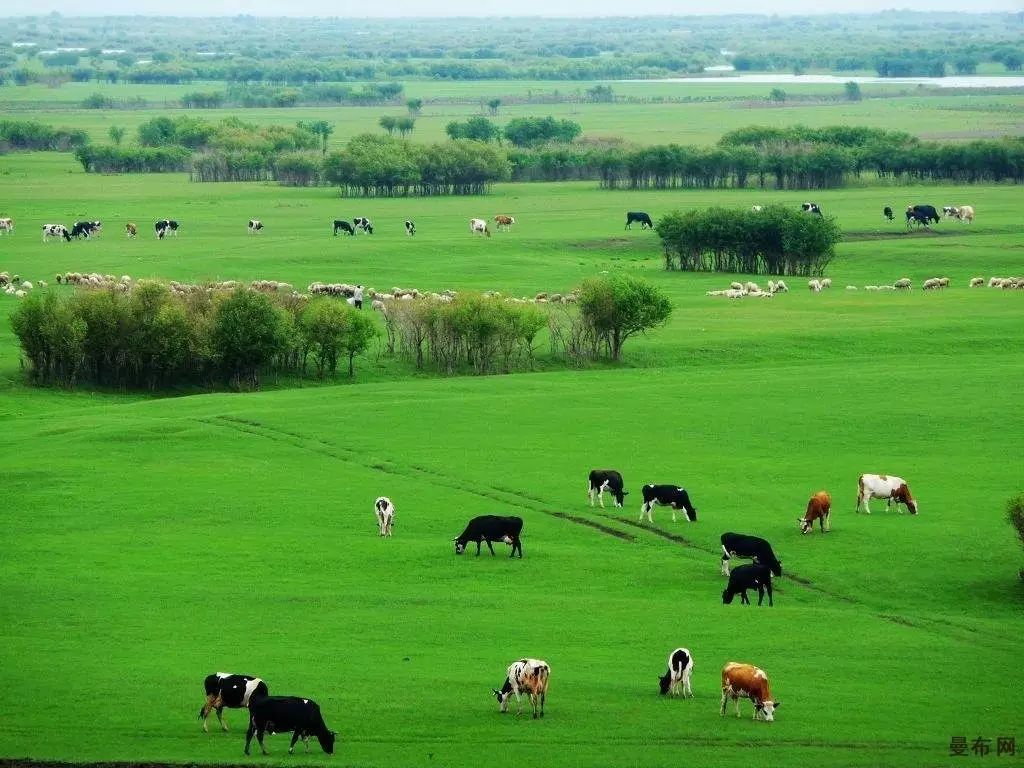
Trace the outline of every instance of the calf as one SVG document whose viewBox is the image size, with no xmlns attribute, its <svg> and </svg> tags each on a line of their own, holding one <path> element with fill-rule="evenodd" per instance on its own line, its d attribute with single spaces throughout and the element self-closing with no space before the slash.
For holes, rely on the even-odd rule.
<svg viewBox="0 0 1024 768">
<path fill-rule="evenodd" d="M 355 228 L 369 234 L 373 234 L 373 228 L 372 223 L 367 217 L 357 217 L 353 219 L 353 224 Z"/>
<path fill-rule="evenodd" d="M 729 560 L 733 557 L 752 559 L 761 564 L 768 566 L 774 575 L 781 577 L 782 573 L 782 565 L 775 555 L 770 544 L 765 539 L 749 535 L 727 532 L 720 537 L 723 553 L 721 560 L 722 575 L 729 576 Z"/>
<path fill-rule="evenodd" d="M 722 695 L 720 715 L 724 717 L 727 702 L 730 697 L 734 700 L 736 707 L 736 716 L 740 718 L 739 698 L 750 698 L 754 707 L 754 720 L 763 719 L 767 722 L 773 721 L 775 710 L 780 706 L 780 702 L 774 700 L 770 690 L 768 678 L 764 671 L 750 664 L 729 662 L 722 669 Z"/>
<path fill-rule="evenodd" d="M 731 604 L 736 594 L 741 594 L 741 604 L 750 604 L 747 594 L 747 589 L 757 589 L 759 596 L 758 606 L 762 605 L 765 591 L 767 591 L 770 607 L 773 606 L 771 574 L 771 569 L 766 565 L 758 563 L 740 565 L 734 569 L 729 576 L 729 582 L 722 595 L 723 604 Z"/>
<path fill-rule="evenodd" d="M 814 214 L 818 215 L 822 215 L 822 212 L 820 208 L 816 203 L 812 202 L 806 202 L 801 205 L 801 209 L 805 212 Z"/>
<path fill-rule="evenodd" d="M 588 495 L 593 508 L 595 495 L 603 508 L 603 494 L 606 490 L 611 492 L 615 500 L 615 506 L 621 508 L 624 502 L 624 496 L 629 494 L 623 490 L 624 484 L 621 474 L 614 470 L 602 470 L 596 469 L 590 471 L 588 483 Z"/>
<path fill-rule="evenodd" d="M 406 233 L 409 236 L 414 236 L 416 233 L 416 228 L 414 222 L 410 220 L 405 220 L 404 224 Z"/>
<path fill-rule="evenodd" d="M 333 225 L 333 233 L 336 237 L 339 231 L 345 232 L 351 236 L 355 236 L 355 230 L 352 225 L 346 220 L 334 220 Z"/>
<path fill-rule="evenodd" d="M 128 238 L 135 238 L 138 232 L 136 224 L 132 222 L 128 222 L 125 227 L 125 231 Z"/>
<path fill-rule="evenodd" d="M 693 668 L 693 659 L 688 649 L 684 648 L 677 648 L 668 656 L 668 670 L 665 675 L 658 678 L 659 682 L 660 692 L 663 696 L 667 693 L 673 696 L 677 696 L 681 693 L 684 698 L 693 696 L 690 681 Z"/>
<path fill-rule="evenodd" d="M 394 506 L 388 497 L 380 497 L 375 500 L 374 507 L 381 537 L 390 537 L 392 534 L 393 521 L 395 510 Z"/>
<path fill-rule="evenodd" d="M 252 698 L 249 706 L 250 712 L 250 724 L 246 735 L 245 754 L 249 756 L 252 737 L 255 734 L 263 754 L 268 754 L 264 744 L 264 735 L 268 730 L 271 734 L 285 732 L 293 732 L 289 753 L 293 753 L 295 744 L 300 738 L 304 741 L 307 753 L 309 749 L 308 739 L 311 735 L 316 737 L 325 753 L 333 755 L 336 733 L 328 729 L 322 717 L 319 706 L 311 699 L 290 696 L 272 697 Z"/>
<path fill-rule="evenodd" d="M 917 515 L 919 510 L 917 502 L 913 498 L 906 482 L 902 478 L 880 474 L 862 474 L 858 480 L 858 494 L 855 512 L 859 512 L 862 504 L 866 513 L 870 515 L 869 502 L 870 498 L 887 498 L 887 511 L 895 500 L 898 513 L 900 503 L 906 505 L 911 514 Z"/>
<path fill-rule="evenodd" d="M 651 512 L 655 505 L 671 506 L 672 512 L 672 520 L 676 522 L 676 509 L 684 510 L 686 518 L 690 523 L 697 520 L 697 510 L 691 503 L 687 491 L 681 487 L 670 485 L 657 485 L 649 484 L 642 487 L 643 501 L 639 520 L 642 521 L 645 513 L 649 522 L 652 522 Z"/>
<path fill-rule="evenodd" d="M 0 218 L 0 233 L 5 234 L 13 234 L 14 230 L 14 223 L 12 218 L 7 217 L 3 218 Z"/>
<path fill-rule="evenodd" d="M 885 206 L 883 210 L 883 214 L 889 221 L 893 221 L 894 217 L 894 212 L 890 206 Z"/>
<path fill-rule="evenodd" d="M 506 680 L 500 690 L 491 689 L 499 704 L 499 711 L 503 713 L 507 712 L 509 697 L 514 694 L 517 701 L 517 715 L 521 715 L 522 711 L 520 692 L 528 693 L 534 719 L 544 716 L 544 709 L 550 674 L 550 667 L 544 660 L 525 658 L 514 662 L 508 667 Z"/>
<path fill-rule="evenodd" d="M 481 233 L 490 238 L 491 233 L 485 220 L 474 218 L 470 220 L 470 230 L 471 234 Z"/>
<path fill-rule="evenodd" d="M 248 234 L 255 234 L 259 232 L 263 229 L 263 223 L 259 220 L 248 220 Z"/>
<path fill-rule="evenodd" d="M 65 241 L 69 241 L 72 239 L 67 227 L 61 224 L 44 224 L 42 227 L 42 239 L 44 243 L 47 242 L 50 237 L 63 237 Z"/>
<path fill-rule="evenodd" d="M 206 701 L 199 713 L 199 719 L 203 720 L 203 730 L 208 732 L 207 720 L 211 710 L 215 710 L 223 731 L 228 731 L 228 727 L 222 718 L 222 711 L 225 707 L 232 708 L 247 708 L 253 695 L 264 697 L 269 694 L 268 687 L 262 679 L 256 677 L 226 673 L 218 673 L 207 676 L 204 682 Z"/>
<path fill-rule="evenodd" d="M 631 223 L 640 223 L 642 229 L 653 229 L 653 223 L 650 216 L 646 212 L 632 211 L 626 213 L 626 220 L 625 229 L 631 229 Z"/>
<path fill-rule="evenodd" d="M 500 231 L 503 229 L 508 231 L 515 222 L 514 217 L 506 215 L 499 215 L 494 216 L 494 220 L 496 224 L 496 228 Z"/>
<path fill-rule="evenodd" d="M 520 537 L 524 521 L 519 517 L 513 516 L 508 517 L 489 515 L 474 517 L 467 525 L 464 531 L 455 540 L 455 554 L 462 554 L 465 550 L 468 543 L 472 541 L 477 543 L 477 556 L 481 555 L 481 542 L 486 542 L 493 557 L 494 553 L 492 542 L 501 541 L 512 545 L 512 551 L 509 557 L 514 557 L 517 551 L 521 559 L 523 555 Z"/>
<path fill-rule="evenodd" d="M 798 520 L 802 534 L 806 534 L 813 526 L 813 522 L 817 520 L 823 533 L 831 530 L 830 523 L 830 514 L 831 498 L 827 491 L 821 490 L 810 497 L 804 516 Z"/>
</svg>

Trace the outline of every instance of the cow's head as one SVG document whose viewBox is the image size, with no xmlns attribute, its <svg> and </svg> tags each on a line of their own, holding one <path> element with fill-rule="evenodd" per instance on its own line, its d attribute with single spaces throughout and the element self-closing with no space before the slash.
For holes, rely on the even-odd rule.
<svg viewBox="0 0 1024 768">
<path fill-rule="evenodd" d="M 760 715 L 761 719 L 771 723 L 774 719 L 774 712 L 781 704 L 780 702 L 764 701 L 755 704 L 755 712 Z"/>
<path fill-rule="evenodd" d="M 893 495 L 897 502 L 903 502 L 907 507 L 911 514 L 918 514 L 918 504 L 915 499 L 913 499 L 906 483 L 904 483 L 897 488 Z"/>
<path fill-rule="evenodd" d="M 691 506 L 690 508 L 684 510 L 685 516 L 689 522 L 695 522 L 697 519 L 697 509 Z"/>
<path fill-rule="evenodd" d="M 326 754 L 333 754 L 336 737 L 336 733 L 332 731 L 325 731 L 316 735 L 323 750 Z"/>
<path fill-rule="evenodd" d="M 459 539 L 455 539 L 455 553 L 460 556 L 465 550 L 467 542 Z"/>
<path fill-rule="evenodd" d="M 729 590 L 730 589 L 725 589 L 722 594 L 723 604 L 732 604 L 734 597 L 734 593 Z"/>
<path fill-rule="evenodd" d="M 671 685 L 671 673 L 667 672 L 666 674 L 658 678 L 659 682 L 660 694 L 664 695 L 668 693 Z"/>
<path fill-rule="evenodd" d="M 803 517 L 798 519 L 798 522 L 801 528 L 801 533 L 805 534 L 809 531 L 812 526 L 812 522 Z"/>
<path fill-rule="evenodd" d="M 511 682 L 507 678 L 501 690 L 492 689 L 492 692 L 499 704 L 499 711 L 503 713 L 507 712 L 509 698 L 511 694 L 512 690 Z"/>
<path fill-rule="evenodd" d="M 615 506 L 621 508 L 624 504 L 624 497 L 629 493 L 623 490 L 619 491 L 612 491 L 615 499 Z"/>
<path fill-rule="evenodd" d="M 776 559 L 774 563 L 769 566 L 772 574 L 777 577 L 782 577 L 782 562 Z"/>
</svg>

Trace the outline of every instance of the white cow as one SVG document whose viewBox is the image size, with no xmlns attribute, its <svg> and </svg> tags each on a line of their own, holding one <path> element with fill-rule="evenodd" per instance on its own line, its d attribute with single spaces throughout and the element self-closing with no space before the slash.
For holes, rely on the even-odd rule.
<svg viewBox="0 0 1024 768">
<path fill-rule="evenodd" d="M 973 206 L 960 206 L 955 214 L 957 219 L 961 221 L 961 223 L 972 223 L 975 217 L 975 212 Z"/>
<path fill-rule="evenodd" d="M 394 505 L 388 497 L 378 497 L 374 502 L 375 512 L 381 537 L 390 537 L 392 534 L 392 528 L 395 511 Z"/>
<path fill-rule="evenodd" d="M 7 234 L 14 232 L 14 223 L 12 218 L 6 217 L 4 218 L 0 218 L 0 233 Z"/>
<path fill-rule="evenodd" d="M 492 689 L 503 713 L 507 711 L 509 698 L 512 693 L 516 696 L 518 710 L 517 715 L 522 713 L 520 692 L 528 693 L 533 712 L 533 718 L 544 717 L 544 708 L 550 673 L 550 666 L 543 660 L 524 658 L 512 663 L 507 669 L 507 677 L 501 690 Z"/>
<path fill-rule="evenodd" d="M 918 504 L 913 498 L 905 480 L 899 477 L 880 474 L 863 474 L 859 477 L 857 503 L 854 512 L 859 512 L 862 504 L 866 513 L 870 515 L 869 498 L 887 499 L 887 510 L 895 500 L 898 512 L 901 503 L 906 505 L 911 514 L 917 514 L 919 510 Z"/>
<path fill-rule="evenodd" d="M 475 218 L 470 219 L 470 230 L 471 234 L 481 233 L 488 237 L 492 236 L 491 234 L 486 220 Z"/>
</svg>

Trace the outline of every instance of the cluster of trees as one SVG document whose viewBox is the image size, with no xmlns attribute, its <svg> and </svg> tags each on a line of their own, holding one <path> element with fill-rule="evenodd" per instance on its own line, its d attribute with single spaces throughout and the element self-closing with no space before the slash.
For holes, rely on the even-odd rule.
<svg viewBox="0 0 1024 768">
<path fill-rule="evenodd" d="M 30 120 L 0 120 L 0 150 L 65 151 L 69 151 L 88 143 L 88 134 L 83 130 L 77 129 L 57 128 Z"/>
<path fill-rule="evenodd" d="M 485 142 L 504 138 L 515 147 L 536 147 L 554 143 L 564 144 L 573 142 L 582 132 L 582 127 L 579 123 L 565 119 L 559 119 L 549 116 L 543 118 L 535 117 L 516 118 L 509 121 L 503 129 L 483 116 L 475 116 L 463 121 L 450 121 L 446 127 L 446 134 L 453 139 L 471 139 Z"/>
<path fill-rule="evenodd" d="M 192 153 L 189 149 L 178 146 L 156 147 L 135 147 L 105 146 L 89 144 L 75 150 L 74 154 L 76 159 L 87 173 L 163 173 L 188 171 L 192 161 Z"/>
<path fill-rule="evenodd" d="M 366 351 L 378 332 L 374 320 L 344 304 L 325 298 L 308 300 L 239 288 L 233 292 L 199 291 L 181 295 L 156 282 L 141 282 L 127 292 L 110 289 L 78 291 L 69 296 L 51 292 L 35 292 L 21 302 L 10 318 L 34 383 L 72 387 L 82 381 L 104 386 L 150 389 L 183 386 L 213 386 L 219 382 L 238 388 L 259 388 L 262 375 L 269 372 L 306 375 L 311 365 L 318 376 L 333 375 L 341 361 L 347 362 L 349 376 L 354 375 L 354 358 Z"/>
<path fill-rule="evenodd" d="M 833 218 L 812 214 L 782 206 L 766 206 L 760 211 L 730 209 L 715 207 L 702 210 L 675 211 L 662 218 L 654 227 L 662 240 L 666 269 L 773 275 L 821 275 L 832 259 L 841 234 Z"/>
<path fill-rule="evenodd" d="M 226 106 L 236 106 L 248 108 L 289 107 L 300 105 L 314 105 L 329 104 L 363 106 L 400 103 L 404 89 L 403 84 L 392 82 L 366 83 L 357 89 L 340 82 L 324 82 L 284 87 L 244 83 L 230 85 L 222 95 L 222 103 Z"/>
</svg>

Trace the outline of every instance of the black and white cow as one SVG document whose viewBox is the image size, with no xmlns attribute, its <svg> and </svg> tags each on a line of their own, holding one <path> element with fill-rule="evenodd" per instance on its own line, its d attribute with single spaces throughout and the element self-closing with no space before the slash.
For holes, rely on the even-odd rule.
<svg viewBox="0 0 1024 768">
<path fill-rule="evenodd" d="M 820 208 L 816 203 L 812 202 L 806 202 L 801 205 L 801 209 L 805 212 L 811 213 L 813 214 L 822 215 L 822 212 Z"/>
<path fill-rule="evenodd" d="M 748 535 L 729 532 L 722 534 L 721 539 L 723 554 L 721 561 L 722 574 L 729 576 L 729 561 L 731 557 L 736 557 L 752 559 L 761 564 L 768 566 L 772 574 L 781 577 L 782 573 L 782 565 L 775 555 L 770 544 L 765 539 Z"/>
<path fill-rule="evenodd" d="M 375 501 L 374 505 L 376 518 L 378 523 L 380 537 L 389 537 L 392 535 L 393 523 L 395 512 L 395 508 L 389 497 L 378 497 Z"/>
<path fill-rule="evenodd" d="M 676 510 L 680 509 L 684 510 L 686 518 L 690 523 L 697 520 L 697 510 L 691 503 L 688 493 L 684 488 L 673 485 L 657 485 L 649 484 L 642 486 L 643 502 L 639 519 L 641 522 L 646 513 L 648 522 L 652 522 L 651 511 L 655 505 L 669 506 L 672 510 L 672 520 L 676 522 Z"/>
<path fill-rule="evenodd" d="M 680 647 L 671 652 L 668 658 L 668 670 L 666 674 L 658 678 L 661 695 L 669 694 L 676 696 L 682 693 L 683 698 L 693 697 L 690 681 L 693 668 L 693 659 L 688 649 Z"/>
<path fill-rule="evenodd" d="M 102 226 L 100 221 L 79 221 L 74 223 L 70 234 L 72 238 L 78 239 L 82 237 L 89 238 L 93 235 L 97 235 L 100 233 Z"/>
<path fill-rule="evenodd" d="M 373 228 L 372 223 L 367 217 L 357 217 L 353 219 L 353 224 L 355 228 L 369 234 L 373 234 Z"/>
<path fill-rule="evenodd" d="M 265 697 L 253 698 L 249 705 L 250 715 L 250 724 L 246 735 L 245 754 L 249 756 L 252 737 L 255 734 L 263 754 L 268 754 L 264 744 L 264 735 L 268 730 L 271 734 L 289 732 L 293 733 L 289 749 L 289 754 L 293 753 L 296 742 L 301 738 L 309 752 L 309 738 L 315 735 L 325 753 L 333 755 L 336 733 L 327 728 L 317 703 L 310 699 L 290 696 Z"/>
<path fill-rule="evenodd" d="M 894 214 L 892 208 L 889 206 L 885 206 L 883 210 L 883 215 L 891 222 L 894 218 Z"/>
<path fill-rule="evenodd" d="M 154 227 L 157 239 L 164 239 L 165 236 L 169 234 L 176 236 L 179 226 L 178 222 L 174 220 L 165 219 L 156 221 Z"/>
<path fill-rule="evenodd" d="M 5 218 L 0 218 L 0 234 L 14 234 L 14 223 L 12 218 L 8 217 L 3 217 Z"/>
<path fill-rule="evenodd" d="M 336 237 L 340 231 L 346 232 L 349 236 L 355 236 L 355 230 L 352 225 L 346 220 L 334 220 L 333 225 L 333 233 Z"/>
<path fill-rule="evenodd" d="M 641 229 L 653 229 L 653 223 L 650 216 L 646 212 L 631 211 L 627 213 L 625 229 L 631 229 L 631 223 L 641 223 Z"/>
<path fill-rule="evenodd" d="M 514 516 L 504 516 L 484 515 L 473 518 L 468 524 L 465 530 L 455 540 L 455 554 L 462 554 L 466 549 L 469 542 L 477 542 L 477 556 L 481 551 L 481 543 L 486 542 L 493 557 L 494 553 L 492 542 L 499 541 L 512 545 L 512 551 L 509 557 L 514 557 L 517 551 L 521 559 L 523 555 L 520 537 L 523 525 L 522 518 Z"/>
<path fill-rule="evenodd" d="M 615 506 L 621 508 L 624 502 L 624 496 L 629 494 L 623 490 L 624 486 L 621 474 L 617 470 L 595 469 L 589 473 L 588 488 L 588 494 L 592 508 L 596 497 L 604 509 L 603 498 L 603 493 L 608 490 L 615 499 Z"/>
<path fill-rule="evenodd" d="M 406 233 L 409 236 L 413 236 L 416 234 L 416 230 L 415 223 L 410 220 L 405 220 L 404 224 Z"/>
<path fill-rule="evenodd" d="M 770 607 L 773 606 L 772 574 L 769 566 L 759 563 L 739 565 L 730 573 L 728 584 L 722 595 L 723 604 L 731 604 L 736 594 L 741 594 L 741 604 L 750 604 L 747 594 L 747 590 L 756 589 L 759 595 L 758 606 L 762 605 L 765 591 L 767 591 Z"/>
<path fill-rule="evenodd" d="M 263 223 L 259 220 L 248 220 L 248 234 L 255 234 L 259 232 L 263 229 Z"/>
<path fill-rule="evenodd" d="M 199 713 L 199 719 L 203 720 L 203 730 L 208 732 L 207 720 L 211 710 L 215 710 L 223 731 L 227 731 L 228 727 L 221 717 L 223 708 L 246 708 L 254 696 L 266 697 L 269 693 L 268 687 L 262 679 L 253 676 L 224 673 L 216 673 L 207 676 L 204 682 L 206 701 Z"/>
<path fill-rule="evenodd" d="M 909 206 L 906 211 L 906 223 L 908 228 L 914 223 L 928 227 L 932 222 L 938 223 L 940 218 L 934 206 L 921 204 Z"/>
<path fill-rule="evenodd" d="M 71 235 L 67 227 L 62 224 L 44 224 L 42 227 L 42 239 L 44 243 L 47 242 L 50 237 L 62 237 L 67 241 L 72 240 Z"/>
<path fill-rule="evenodd" d="M 507 713 L 510 696 L 515 695 L 517 702 L 517 716 L 522 714 L 521 694 L 526 693 L 529 697 L 534 719 L 544 716 L 544 709 L 550 674 L 550 666 L 544 660 L 525 658 L 513 662 L 508 668 L 506 679 L 501 689 L 491 689 L 499 704 L 499 712 Z"/>
</svg>

